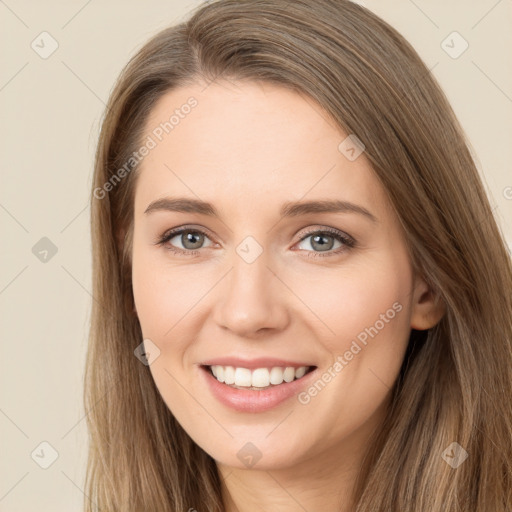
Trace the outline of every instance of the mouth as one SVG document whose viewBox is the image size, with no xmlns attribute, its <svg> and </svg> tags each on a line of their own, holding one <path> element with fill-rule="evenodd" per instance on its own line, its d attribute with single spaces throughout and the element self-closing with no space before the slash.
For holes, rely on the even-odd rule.
<svg viewBox="0 0 512 512">
<path fill-rule="evenodd" d="M 261 391 L 275 388 L 284 384 L 299 380 L 316 369 L 316 366 L 289 366 L 283 367 L 276 366 L 251 369 L 240 367 L 217 365 L 201 365 L 201 368 L 219 382 L 234 389 L 256 391 Z"/>
</svg>

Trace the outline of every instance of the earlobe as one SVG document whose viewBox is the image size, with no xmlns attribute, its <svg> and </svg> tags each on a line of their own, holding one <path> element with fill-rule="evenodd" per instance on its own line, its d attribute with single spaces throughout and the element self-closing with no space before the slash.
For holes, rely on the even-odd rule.
<svg viewBox="0 0 512 512">
<path fill-rule="evenodd" d="M 445 311 L 445 303 L 439 295 L 434 293 L 431 288 L 424 279 L 418 276 L 416 279 L 416 283 L 413 296 L 411 315 L 411 328 L 418 330 L 426 330 L 436 325 L 444 315 Z"/>
</svg>

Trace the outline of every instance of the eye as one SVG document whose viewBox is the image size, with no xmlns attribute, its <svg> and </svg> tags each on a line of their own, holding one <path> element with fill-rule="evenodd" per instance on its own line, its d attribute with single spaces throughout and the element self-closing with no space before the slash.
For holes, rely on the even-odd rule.
<svg viewBox="0 0 512 512">
<path fill-rule="evenodd" d="M 162 245 L 167 249 L 179 254 L 192 255 L 196 255 L 203 246 L 205 239 L 209 239 L 206 232 L 195 228 L 183 227 L 168 231 L 162 235 L 157 242 L 158 245 Z M 172 243 L 170 242 L 176 238 L 176 242 Z M 176 243 L 181 245 L 181 247 L 176 247 Z"/>
<path fill-rule="evenodd" d="M 325 228 L 322 230 L 310 231 L 303 237 L 299 243 L 302 243 L 310 239 L 306 244 L 306 249 L 309 252 L 308 257 L 321 257 L 337 255 L 355 246 L 355 240 L 351 237 L 342 232 L 332 228 Z M 336 241 L 340 244 L 336 250 L 332 250 Z M 313 249 L 313 251 L 308 250 L 307 246 Z"/>
</svg>

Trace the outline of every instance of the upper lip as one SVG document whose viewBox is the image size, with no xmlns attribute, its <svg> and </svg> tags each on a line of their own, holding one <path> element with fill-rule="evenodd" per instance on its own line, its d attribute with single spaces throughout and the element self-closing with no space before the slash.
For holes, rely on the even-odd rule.
<svg viewBox="0 0 512 512">
<path fill-rule="evenodd" d="M 222 357 L 207 360 L 202 362 L 201 365 L 206 366 L 213 366 L 217 365 L 222 366 L 230 366 L 251 369 L 263 368 L 282 367 L 294 367 L 294 368 L 315 366 L 308 363 L 287 360 L 274 358 L 264 357 L 255 358 L 250 360 L 232 356 Z"/>
</svg>

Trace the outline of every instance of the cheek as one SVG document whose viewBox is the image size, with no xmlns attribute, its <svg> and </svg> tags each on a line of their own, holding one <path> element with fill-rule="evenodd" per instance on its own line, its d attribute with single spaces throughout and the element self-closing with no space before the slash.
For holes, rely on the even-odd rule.
<svg viewBox="0 0 512 512">
<path fill-rule="evenodd" d="M 327 446 L 334 439 L 349 435 L 381 413 L 401 367 L 410 334 L 410 305 L 411 277 L 407 261 L 390 254 L 389 258 L 374 258 L 366 264 L 343 269 L 327 275 L 325 280 L 310 281 L 303 284 L 297 292 L 322 321 L 317 330 L 317 339 L 329 356 L 316 382 L 299 396 L 299 402 L 304 405 L 304 411 L 318 418 L 321 425 L 317 434 Z"/>
<path fill-rule="evenodd" d="M 412 279 L 407 261 L 395 255 L 391 254 L 381 258 L 371 258 L 353 265 L 341 266 L 338 270 L 331 269 L 323 274 L 317 273 L 308 278 L 290 276 L 294 283 L 294 290 L 312 312 L 321 320 L 325 327 L 324 341 L 329 342 L 333 348 L 343 348 L 344 340 L 354 339 L 361 333 L 360 339 L 364 342 L 365 332 L 369 337 L 368 330 L 374 332 L 373 326 L 380 332 L 396 329 L 408 332 L 408 321 L 406 312 L 409 307 Z"/>
<path fill-rule="evenodd" d="M 191 418 L 191 399 L 189 394 L 183 391 L 182 384 L 188 389 L 182 367 L 187 364 L 186 357 L 190 342 L 189 322 L 201 304 L 199 301 L 204 292 L 196 279 L 197 275 L 185 265 L 172 267 L 161 257 L 155 257 L 155 251 L 137 250 L 134 243 L 132 270 L 132 282 L 134 298 L 143 338 L 151 340 L 159 349 L 159 355 L 151 364 L 149 368 L 157 388 L 168 407 L 178 418 L 187 431 L 193 430 L 193 422 Z M 200 411 L 194 411 L 195 416 Z"/>
<path fill-rule="evenodd" d="M 163 332 L 164 332 L 172 327 L 172 319 L 165 312 L 173 311 L 177 304 L 173 294 L 169 292 L 171 284 L 167 276 L 159 271 L 154 265 L 144 263 L 142 259 L 133 258 L 132 282 L 135 305 L 143 334 L 145 338 L 160 338 Z"/>
<path fill-rule="evenodd" d="M 172 265 L 167 261 L 164 254 L 158 254 L 154 251 L 138 250 L 134 242 L 132 270 L 132 284 L 135 304 L 144 337 L 161 341 L 165 338 L 173 338 L 174 327 L 191 312 L 193 313 L 194 305 L 199 301 L 204 285 L 200 283 L 194 270 L 186 265 Z"/>
<path fill-rule="evenodd" d="M 340 377 L 335 379 L 340 393 L 350 390 L 350 395 L 360 401 L 370 393 L 376 401 L 386 392 L 387 386 L 391 387 L 400 369 L 410 334 L 410 298 L 412 283 L 412 276 L 408 259 L 403 252 L 387 251 L 360 261 L 353 265 L 340 267 L 339 271 L 325 273 L 325 278 L 319 277 L 294 281 L 301 284 L 293 289 L 322 322 L 317 333 L 324 333 L 317 338 L 330 355 L 328 365 L 338 361 L 338 366 L 330 372 Z"/>
<path fill-rule="evenodd" d="M 405 306 L 404 301 L 409 291 L 403 276 L 390 272 L 384 274 L 377 270 L 352 277 L 346 284 L 346 294 L 343 294 L 338 315 L 334 317 L 334 311 L 330 311 L 332 317 L 336 323 L 336 328 L 346 336 L 360 341 L 364 344 L 367 337 L 374 337 L 397 329 L 402 330 L 407 323 L 402 321 Z"/>
<path fill-rule="evenodd" d="M 190 370 L 197 361 L 194 357 L 195 341 L 211 310 L 211 295 L 220 275 L 209 267 L 187 262 L 186 257 L 178 263 L 171 260 L 163 249 L 156 251 L 143 248 L 137 249 L 134 242 L 132 270 L 132 285 L 135 304 L 143 338 L 151 340 L 159 349 L 159 357 L 149 366 L 156 384 L 170 409 L 174 411 L 186 406 L 190 398 L 187 394 L 175 393 L 179 388 L 178 382 L 182 382 L 186 379 L 197 379 L 190 374 Z"/>
</svg>

